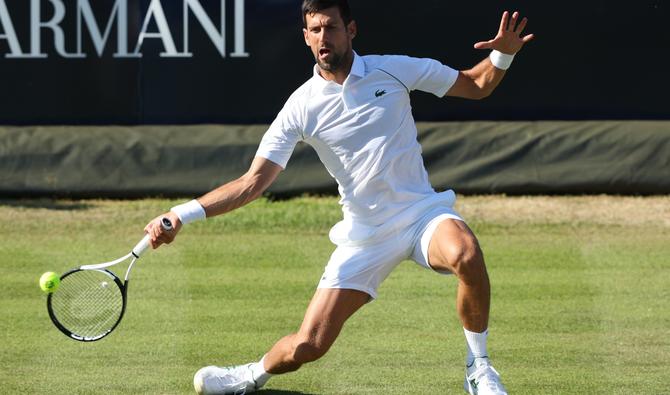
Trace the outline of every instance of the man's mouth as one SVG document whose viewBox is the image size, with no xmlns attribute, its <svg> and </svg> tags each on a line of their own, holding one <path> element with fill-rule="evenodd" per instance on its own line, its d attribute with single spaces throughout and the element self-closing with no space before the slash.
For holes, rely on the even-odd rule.
<svg viewBox="0 0 670 395">
<path fill-rule="evenodd" d="M 322 59 L 328 56 L 331 52 L 331 50 L 327 48 L 321 48 L 318 53 L 320 58 L 322 58 Z"/>
</svg>

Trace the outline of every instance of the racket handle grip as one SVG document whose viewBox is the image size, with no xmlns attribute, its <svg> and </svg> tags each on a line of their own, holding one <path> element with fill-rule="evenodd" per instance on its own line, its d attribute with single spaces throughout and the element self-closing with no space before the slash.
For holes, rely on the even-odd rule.
<svg viewBox="0 0 670 395">
<path fill-rule="evenodd" d="M 142 239 L 132 250 L 132 254 L 137 258 L 139 258 L 150 246 L 150 240 L 151 236 L 147 233 Z"/>
<path fill-rule="evenodd" d="M 139 258 L 150 246 L 150 240 L 151 236 L 147 233 L 138 244 L 132 249 L 132 253 L 135 257 Z M 164 230 L 169 231 L 173 229 L 171 221 L 167 218 L 161 218 L 161 225 Z"/>
</svg>

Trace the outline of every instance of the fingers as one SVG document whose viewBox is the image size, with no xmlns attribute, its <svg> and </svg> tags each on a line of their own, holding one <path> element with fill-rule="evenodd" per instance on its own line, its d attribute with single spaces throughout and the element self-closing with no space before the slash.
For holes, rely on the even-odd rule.
<svg viewBox="0 0 670 395">
<path fill-rule="evenodd" d="M 502 32 L 507 31 L 516 33 L 520 35 L 526 26 L 529 18 L 523 17 L 517 26 L 517 23 L 519 20 L 520 14 L 518 11 L 514 11 L 511 15 L 511 19 L 509 11 L 504 11 L 501 21 L 500 30 Z"/>
<path fill-rule="evenodd" d="M 534 34 L 521 35 L 528 23 L 528 18 L 522 17 L 518 11 L 511 12 L 504 11 L 501 18 L 500 29 L 495 38 L 487 41 L 481 41 L 474 44 L 474 49 L 490 49 L 497 50 L 506 54 L 515 54 L 522 48 L 524 44 L 534 39 Z"/>
<path fill-rule="evenodd" d="M 528 19 L 525 17 L 524 17 L 514 31 L 516 33 L 519 35 L 521 34 L 525 27 L 527 23 Z"/>
<path fill-rule="evenodd" d="M 170 212 L 165 214 L 164 214 L 157 217 L 148 224 L 145 228 L 145 232 L 150 235 L 150 244 L 154 250 L 163 244 L 170 244 L 174 239 L 181 224 L 177 216 Z M 163 228 L 161 221 L 166 216 L 173 224 L 173 229 L 168 231 Z"/>
<path fill-rule="evenodd" d="M 502 16 L 499 30 L 502 32 L 503 31 L 507 30 L 507 28 L 509 20 L 509 13 L 508 11 L 504 11 Z"/>
<path fill-rule="evenodd" d="M 515 31 L 515 26 L 516 26 L 519 15 L 519 14 L 516 10 L 512 15 L 511 19 L 508 26 L 506 30 L 509 31 Z"/>
<path fill-rule="evenodd" d="M 163 242 L 159 241 L 160 233 L 160 228 L 161 228 L 157 223 L 157 219 L 153 219 L 148 226 L 148 232 L 147 232 L 150 236 L 151 245 L 153 249 L 155 249 L 159 247 Z"/>
<path fill-rule="evenodd" d="M 494 40 L 487 40 L 489 41 L 478 42 L 474 44 L 474 48 L 477 49 L 490 49 L 494 46 L 493 45 Z"/>
</svg>

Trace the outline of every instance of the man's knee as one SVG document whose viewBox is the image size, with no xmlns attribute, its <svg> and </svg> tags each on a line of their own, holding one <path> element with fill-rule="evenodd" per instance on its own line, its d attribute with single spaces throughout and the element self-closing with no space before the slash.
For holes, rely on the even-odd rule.
<svg viewBox="0 0 670 395">
<path fill-rule="evenodd" d="M 460 238 L 459 242 L 444 246 L 442 250 L 443 259 L 447 261 L 452 272 L 461 279 L 465 281 L 476 280 L 485 275 L 486 269 L 485 269 L 483 253 L 475 237 L 467 234 Z"/>
</svg>

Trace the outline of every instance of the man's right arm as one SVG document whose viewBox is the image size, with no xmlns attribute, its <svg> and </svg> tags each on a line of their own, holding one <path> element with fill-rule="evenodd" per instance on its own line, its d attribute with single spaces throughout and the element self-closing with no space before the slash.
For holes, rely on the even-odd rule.
<svg viewBox="0 0 670 395">
<path fill-rule="evenodd" d="M 231 211 L 247 204 L 261 196 L 264 191 L 271 185 L 282 170 L 282 167 L 267 159 L 257 156 L 253 161 L 250 168 L 247 173 L 235 180 L 225 184 L 217 188 L 197 199 L 197 200 L 204 209 L 207 217 L 211 217 Z"/>
<path fill-rule="evenodd" d="M 245 205 L 260 197 L 265 190 L 270 186 L 282 170 L 281 166 L 263 157 L 256 156 L 253 161 L 249 170 L 242 176 L 215 189 L 195 200 L 204 210 L 206 217 L 211 217 L 228 212 Z M 182 226 L 181 219 L 173 210 L 155 218 L 145 228 L 145 232 L 151 235 L 151 243 L 153 248 L 157 248 L 162 244 L 168 244 L 173 241 Z M 165 231 L 159 223 L 163 217 L 169 218 L 173 224 L 173 230 Z"/>
</svg>

